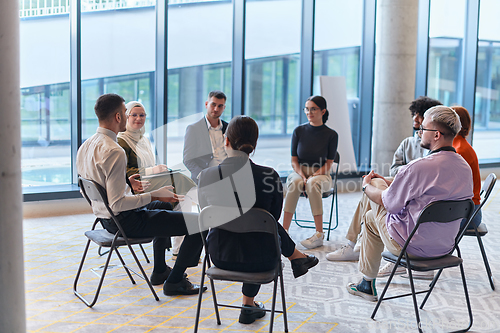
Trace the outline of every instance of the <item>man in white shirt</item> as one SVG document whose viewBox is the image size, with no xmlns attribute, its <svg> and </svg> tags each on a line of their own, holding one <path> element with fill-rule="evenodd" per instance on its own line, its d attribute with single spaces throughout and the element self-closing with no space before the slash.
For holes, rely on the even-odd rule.
<svg viewBox="0 0 500 333">
<path fill-rule="evenodd" d="M 211 91 L 205 104 L 207 112 L 203 118 L 187 127 L 185 136 L 183 156 L 183 161 L 186 166 L 191 172 L 191 178 L 198 184 L 198 176 L 201 171 L 211 166 L 216 166 L 227 157 L 224 147 L 224 141 L 223 137 L 228 124 L 220 118 L 225 109 L 226 95 L 221 91 Z"/>
<path fill-rule="evenodd" d="M 171 202 L 179 201 L 179 196 L 170 191 L 172 186 L 166 186 L 154 191 L 138 194 L 134 194 L 126 182 L 126 170 L 127 160 L 125 152 L 116 141 L 117 133 L 125 130 L 126 121 L 124 100 L 121 96 L 114 94 L 106 94 L 99 97 L 94 108 L 99 121 L 99 126 L 95 134 L 84 142 L 79 149 L 77 155 L 77 166 L 78 174 L 83 178 L 95 181 L 105 188 L 110 208 L 120 221 L 125 233 L 129 237 L 155 237 L 153 246 L 154 252 L 154 266 L 150 281 L 155 285 L 163 284 L 164 295 L 179 295 L 198 294 L 199 286 L 191 284 L 184 274 L 187 267 L 197 266 L 202 247 L 202 241 L 199 234 L 188 235 L 186 223 L 197 223 L 198 214 L 167 211 L 171 206 Z M 173 268 L 168 267 L 165 262 L 166 237 L 186 235 L 185 240 L 180 249 L 177 261 Z M 94 202 L 92 208 L 94 213 L 100 220 L 104 228 L 112 233 L 116 233 L 117 229 L 109 214 L 101 202 Z M 129 180 L 136 185 L 142 185 L 131 176 Z"/>
</svg>

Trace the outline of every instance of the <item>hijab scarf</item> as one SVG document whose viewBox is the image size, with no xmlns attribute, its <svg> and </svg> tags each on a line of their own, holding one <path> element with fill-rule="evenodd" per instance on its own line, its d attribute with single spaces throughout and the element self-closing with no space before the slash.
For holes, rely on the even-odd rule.
<svg viewBox="0 0 500 333">
<path fill-rule="evenodd" d="M 144 126 L 137 130 L 133 130 L 129 125 L 128 120 L 127 120 L 126 131 L 118 133 L 118 138 L 123 139 L 136 154 L 138 161 L 138 168 L 146 168 L 155 166 L 156 163 L 154 153 L 153 155 L 152 147 L 151 143 L 148 138 L 144 136 L 145 130 Z M 131 110 L 135 107 L 140 106 L 145 110 L 144 105 L 137 101 L 133 101 L 126 104 L 126 114 L 127 118 L 130 114 Z"/>
</svg>

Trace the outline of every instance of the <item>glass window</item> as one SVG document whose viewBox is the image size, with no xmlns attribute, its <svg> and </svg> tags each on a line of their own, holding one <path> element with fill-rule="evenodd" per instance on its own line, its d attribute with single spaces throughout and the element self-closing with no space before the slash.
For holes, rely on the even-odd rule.
<svg viewBox="0 0 500 333">
<path fill-rule="evenodd" d="M 445 105 L 451 105 L 461 103 L 461 89 L 463 41 L 465 30 L 465 22 L 466 4 L 465 0 L 431 0 L 430 12 L 429 45 L 428 75 L 427 82 L 427 95 L 432 98 L 438 99 Z M 453 18 L 452 20 L 444 19 L 444 17 Z"/>
<path fill-rule="evenodd" d="M 70 60 L 69 54 L 70 42 L 68 7 L 64 4 L 57 5 L 47 2 L 20 1 L 20 36 L 21 96 L 22 181 L 23 187 L 34 186 L 67 184 L 71 182 L 70 115 L 70 96 L 69 92 Z M 57 13 L 64 15 L 53 15 Z"/>
<path fill-rule="evenodd" d="M 141 102 L 145 107 L 148 117 L 145 125 L 146 133 L 151 133 L 151 121 L 154 116 L 154 89 L 156 14 L 155 10 L 156 0 L 151 0 L 137 2 L 82 2 L 82 27 L 81 31 L 82 49 L 82 135 L 84 140 L 94 134 L 98 124 L 94 111 L 94 105 L 97 98 L 101 95 L 107 93 L 115 93 L 120 95 L 124 98 L 126 103 L 133 100 Z"/>
<path fill-rule="evenodd" d="M 480 5 L 478 55 L 476 78 L 475 105 L 474 112 L 474 120 L 473 145 L 480 162 L 488 162 L 494 159 L 497 161 L 500 156 L 500 147 L 491 143 L 497 141 L 500 134 L 500 104 L 499 100 L 500 78 L 500 23 L 497 18 L 497 14 L 500 10 L 500 2 L 492 0 L 481 0 Z"/>
<path fill-rule="evenodd" d="M 227 97 L 226 107 L 221 119 L 229 121 L 232 115 L 231 104 L 231 74 L 233 15 L 232 1 L 188 1 L 168 0 L 168 53 L 167 57 L 168 77 L 168 109 L 167 140 L 167 165 L 172 168 L 183 168 L 182 157 L 185 130 L 188 125 L 198 120 L 206 113 L 205 104 L 209 92 L 215 90 L 222 90 Z"/>
<path fill-rule="evenodd" d="M 253 158 L 255 162 L 274 167 L 278 171 L 290 170 L 290 135 L 299 122 L 300 102 L 298 98 L 299 94 L 300 49 L 302 4 L 300 0 L 275 0 L 273 1 L 246 1 L 246 7 L 245 74 L 245 113 L 255 119 L 259 125 L 260 131 L 259 143 Z"/>
<path fill-rule="evenodd" d="M 359 82 L 360 54 L 362 38 L 363 20 L 363 0 L 344 1 L 340 0 L 316 0 L 315 5 L 314 71 L 313 91 L 315 95 L 320 93 L 319 76 L 345 76 L 347 97 L 351 124 L 351 134 L 355 156 L 358 156 L 359 142 L 358 123 L 360 118 L 359 89 Z"/>
</svg>

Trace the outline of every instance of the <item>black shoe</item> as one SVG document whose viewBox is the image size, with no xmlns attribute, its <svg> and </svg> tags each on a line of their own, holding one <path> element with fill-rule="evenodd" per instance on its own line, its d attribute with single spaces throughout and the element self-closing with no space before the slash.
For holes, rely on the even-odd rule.
<svg viewBox="0 0 500 333">
<path fill-rule="evenodd" d="M 262 302 L 254 302 L 254 306 L 247 305 L 243 305 L 244 309 L 241 309 L 240 315 L 239 318 L 239 323 L 244 324 L 251 324 L 257 319 L 264 317 L 266 313 L 265 308 Z"/>
<path fill-rule="evenodd" d="M 170 283 L 165 281 L 163 288 L 164 295 L 170 296 L 183 295 L 191 295 L 198 294 L 200 289 L 200 285 L 192 284 L 185 276 L 180 282 L 176 283 Z M 203 286 L 203 292 L 207 290 L 207 287 Z"/>
<path fill-rule="evenodd" d="M 319 259 L 317 258 L 313 255 L 306 255 L 306 258 L 300 258 L 291 260 L 291 264 L 293 272 L 294 277 L 297 278 L 303 275 L 308 272 L 308 269 L 313 267 L 317 265 L 319 263 Z"/>
<path fill-rule="evenodd" d="M 167 266 L 166 271 L 159 273 L 153 271 L 150 277 L 151 284 L 157 286 L 155 285 L 160 285 L 164 283 L 168 277 L 172 269 L 170 268 L 172 267 Z"/>
</svg>

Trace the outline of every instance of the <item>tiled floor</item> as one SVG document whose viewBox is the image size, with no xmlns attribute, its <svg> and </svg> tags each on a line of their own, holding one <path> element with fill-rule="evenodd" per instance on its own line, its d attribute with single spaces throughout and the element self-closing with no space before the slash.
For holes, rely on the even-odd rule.
<svg viewBox="0 0 500 333">
<path fill-rule="evenodd" d="M 48 218 L 30 219 L 24 221 L 26 286 L 27 326 L 30 332 L 193 332 L 197 296 L 171 297 L 164 296 L 160 287 L 155 288 L 160 298 L 160 302 L 156 302 L 142 279 L 136 279 L 138 285 L 132 285 L 122 269 L 116 268 L 109 271 L 97 304 L 92 308 L 87 307 L 73 295 L 72 286 L 77 267 L 81 257 L 86 239 L 82 233 L 89 228 L 94 219 L 92 215 L 75 215 Z M 331 239 L 322 247 L 308 252 L 320 257 L 320 264 L 303 277 L 294 280 L 289 263 L 285 265 L 285 284 L 290 332 L 389 332 L 416 331 L 412 303 L 408 297 L 383 303 L 374 322 L 369 318 L 375 304 L 347 293 L 345 285 L 360 278 L 356 262 L 335 263 L 326 261 L 325 254 L 342 244 L 353 211 L 360 196 L 360 192 L 339 194 L 339 228 L 332 232 Z M 462 248 L 467 279 L 473 307 L 474 319 L 473 332 L 500 332 L 500 299 L 498 292 L 490 290 L 476 240 L 470 237 L 462 242 Z M 458 268 L 445 271 L 421 315 L 425 332 L 440 332 L 453 330 L 465 325 L 466 313 Z M 238 324 L 239 311 L 235 309 L 225 309 L 221 310 L 222 326 L 217 326 L 210 293 L 204 294 L 200 332 L 267 332 L 270 314 L 250 325 Z M 491 232 L 483 239 L 495 277 L 500 273 L 500 251 L 497 245 L 500 241 L 500 228 L 493 223 L 500 218 L 500 187 L 498 184 L 482 214 Z M 230 303 L 241 304 L 240 284 L 218 283 L 216 287 L 220 299 Z M 83 273 L 79 289 L 86 294 L 97 281 L 97 276 L 88 270 Z M 290 234 L 297 242 L 309 236 L 311 230 L 292 226 Z M 266 302 L 266 307 L 270 308 L 271 288 L 268 284 L 262 288 L 256 299 Z M 97 246 L 90 249 L 91 258 L 89 267 L 97 268 L 104 263 L 104 258 L 97 256 Z M 401 277 L 395 277 L 393 291 L 408 289 L 408 281 Z M 196 282 L 200 280 L 200 267 L 187 270 L 191 279 Z M 276 332 L 283 332 L 282 316 L 278 315 L 274 326 Z M 308 203 L 301 198 L 299 212 L 308 213 Z M 150 272 L 152 265 L 146 264 L 142 255 L 137 253 L 146 270 Z M 127 250 L 122 250 L 125 260 L 130 263 L 132 259 Z M 380 292 L 384 285 L 384 279 L 376 282 Z M 425 282 L 418 281 L 416 287 L 425 287 Z M 145 248 L 151 258 L 151 244 Z"/>
</svg>

